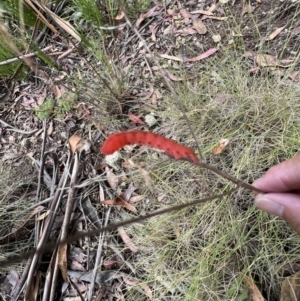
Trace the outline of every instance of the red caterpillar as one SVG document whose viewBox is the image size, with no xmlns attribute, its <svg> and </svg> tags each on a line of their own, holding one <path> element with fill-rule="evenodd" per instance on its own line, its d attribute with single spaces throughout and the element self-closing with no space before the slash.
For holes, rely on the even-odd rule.
<svg viewBox="0 0 300 301">
<path fill-rule="evenodd" d="M 136 144 L 145 145 L 159 149 L 164 151 L 170 156 L 177 160 L 183 159 L 188 160 L 194 163 L 198 163 L 198 159 L 194 151 L 191 149 L 172 140 L 166 138 L 157 134 L 151 132 L 139 131 L 130 131 L 128 132 L 121 132 L 110 135 L 105 141 L 100 150 L 104 155 L 109 155 L 113 153 L 119 149 L 127 145 L 131 145 Z"/>
</svg>

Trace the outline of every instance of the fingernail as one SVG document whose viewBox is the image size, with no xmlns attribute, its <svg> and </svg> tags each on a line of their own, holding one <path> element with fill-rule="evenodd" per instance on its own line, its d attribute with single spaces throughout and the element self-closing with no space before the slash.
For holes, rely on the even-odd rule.
<svg viewBox="0 0 300 301">
<path fill-rule="evenodd" d="M 275 202 L 266 197 L 266 195 L 262 194 L 258 194 L 255 199 L 256 206 L 261 209 L 271 214 L 281 217 L 283 212 L 284 208 L 281 204 Z"/>
</svg>

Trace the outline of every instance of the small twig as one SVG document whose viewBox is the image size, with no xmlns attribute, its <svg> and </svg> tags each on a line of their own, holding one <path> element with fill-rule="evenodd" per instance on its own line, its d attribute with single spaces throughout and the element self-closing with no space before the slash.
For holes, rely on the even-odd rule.
<svg viewBox="0 0 300 301">
<path fill-rule="evenodd" d="M 76 283 L 74 283 L 71 279 L 71 277 L 69 277 L 69 282 L 74 289 L 75 289 L 77 293 L 80 298 L 81 301 L 85 301 L 85 300 L 80 290 L 77 286 Z M 76 299 L 77 301 L 77 298 Z"/>
<path fill-rule="evenodd" d="M 4 61 L 0 62 L 0 66 L 1 66 L 5 65 L 10 64 L 19 60 L 21 60 L 25 58 L 30 58 L 35 56 L 39 54 L 39 52 L 37 51 L 32 53 L 31 53 L 18 56 Z M 49 46 L 45 48 L 40 51 L 44 51 L 43 52 L 48 50 L 52 48 L 52 46 Z"/>
<path fill-rule="evenodd" d="M 88 301 L 92 300 L 94 289 L 95 281 L 100 264 L 101 255 L 102 255 L 103 244 L 104 238 L 106 233 L 104 232 L 99 235 L 98 245 L 97 254 L 96 258 L 92 275 L 90 283 L 89 292 L 88 290 L 87 299 Z M 109 207 L 106 213 L 106 216 L 104 226 L 107 226 L 111 210 L 111 207 Z"/>
<path fill-rule="evenodd" d="M 69 55 L 71 53 L 72 53 L 75 48 L 74 46 L 72 47 L 68 50 L 61 54 L 57 59 L 60 60 L 65 57 Z"/>
<path fill-rule="evenodd" d="M 153 73 L 150 66 L 146 57 L 144 57 L 144 60 L 147 66 L 152 79 L 154 79 Z"/>
<path fill-rule="evenodd" d="M 51 300 L 49 297 L 51 293 L 53 286 L 55 286 L 55 280 L 57 277 L 59 272 L 59 268 L 57 262 L 57 250 L 54 250 L 54 251 L 52 254 L 51 258 L 47 271 L 43 288 L 43 292 L 42 301 L 47 301 Z"/>
<path fill-rule="evenodd" d="M 14 127 L 4 121 L 0 119 L 0 122 L 3 126 L 8 127 L 6 130 L 14 131 L 22 134 L 32 134 L 38 131 L 38 129 L 37 129 L 30 131 L 21 130 Z"/>
<path fill-rule="evenodd" d="M 38 129 L 37 129 L 30 131 L 27 132 L 27 131 L 14 128 L 10 128 L 5 130 L 17 132 L 23 134 L 32 134 L 38 131 Z"/>
<path fill-rule="evenodd" d="M 217 174 L 222 177 L 227 179 L 232 182 L 246 189 L 260 193 L 265 193 L 265 192 L 245 182 L 230 175 L 216 168 L 215 167 L 203 162 L 199 162 L 195 164 L 206 169 L 210 170 L 216 174 Z"/>
<path fill-rule="evenodd" d="M 67 238 L 69 233 L 69 229 L 70 225 L 71 217 L 74 210 L 75 203 L 75 190 L 76 192 L 75 186 L 77 181 L 79 166 L 79 159 L 80 153 L 76 151 L 73 157 L 74 161 L 70 183 L 70 189 L 69 189 L 63 223 L 61 230 L 60 241 L 61 243 L 58 249 L 57 257 L 57 261 L 60 268 L 62 272 L 63 279 L 67 282 L 67 263 L 65 259 L 67 258 L 67 244 L 62 242 Z M 51 296 L 50 301 L 54 298 L 54 294 L 56 286 L 56 282 L 52 284 Z M 53 290 L 53 295 L 52 293 Z"/>
<path fill-rule="evenodd" d="M 118 25 L 112 26 L 98 26 L 96 27 L 102 30 L 113 30 L 121 28 L 126 26 L 127 24 L 127 22 L 123 23 L 122 23 Z"/>
<path fill-rule="evenodd" d="M 3 126 L 4 125 L 5 127 L 9 127 L 12 128 L 14 127 L 10 125 L 4 121 L 0 119 L 0 124 L 1 122 Z"/>
<path fill-rule="evenodd" d="M 44 161 L 45 148 L 47 135 L 47 122 L 45 119 L 43 122 L 43 139 L 41 151 L 40 161 L 40 165 L 38 178 L 38 182 L 36 198 L 36 203 L 40 202 L 39 201 L 41 191 L 43 176 L 44 171 L 44 167 L 45 159 Z M 39 218 L 40 214 L 37 214 L 35 218 L 35 246 L 39 245 L 38 244 L 39 237 L 40 233 L 40 229 L 41 221 L 38 221 L 38 216 Z"/>
</svg>

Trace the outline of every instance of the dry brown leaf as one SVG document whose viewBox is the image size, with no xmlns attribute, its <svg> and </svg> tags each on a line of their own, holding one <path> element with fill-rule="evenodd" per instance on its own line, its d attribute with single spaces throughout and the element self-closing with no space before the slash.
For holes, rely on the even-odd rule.
<svg viewBox="0 0 300 301">
<path fill-rule="evenodd" d="M 58 86 L 53 84 L 52 89 L 52 91 L 57 99 L 61 98 L 62 97 L 62 93 L 59 87 Z"/>
<path fill-rule="evenodd" d="M 66 74 L 68 73 L 64 71 L 60 71 L 60 73 L 55 77 L 54 77 L 53 81 L 56 82 L 62 81 L 68 74 Z"/>
<path fill-rule="evenodd" d="M 112 270 L 112 269 L 114 265 L 118 265 L 120 266 L 124 263 L 120 260 L 116 259 L 115 260 L 111 259 L 113 260 L 105 260 L 103 263 L 103 267 L 107 270 Z M 101 299 L 97 301 L 103 300 Z"/>
<path fill-rule="evenodd" d="M 172 60 L 181 62 L 185 61 L 180 57 L 172 56 L 165 54 L 159 54 L 160 57 L 163 58 Z M 152 69 L 154 70 L 153 67 Z"/>
<path fill-rule="evenodd" d="M 137 123 L 142 125 L 145 123 L 140 119 L 141 115 L 139 116 L 137 116 L 135 115 L 129 111 L 128 114 L 129 119 L 134 123 Z"/>
<path fill-rule="evenodd" d="M 26 300 L 29 301 L 36 301 L 38 299 L 37 296 L 39 292 L 39 286 L 42 274 L 40 271 L 37 271 L 34 276 L 34 281 L 31 281 L 31 287 L 28 287 L 27 290 L 28 292 Z"/>
<path fill-rule="evenodd" d="M 257 55 L 256 52 L 250 51 L 246 51 L 243 56 L 244 57 L 254 59 L 256 56 Z"/>
<path fill-rule="evenodd" d="M 175 29 L 174 30 L 174 26 L 175 25 L 171 24 L 165 28 L 163 32 L 163 35 L 168 35 L 173 34 Z"/>
<path fill-rule="evenodd" d="M 162 201 L 167 195 L 163 193 L 164 194 L 160 194 L 157 199 L 158 202 L 162 202 Z"/>
<path fill-rule="evenodd" d="M 222 153 L 224 149 L 228 144 L 231 141 L 228 139 L 221 139 L 216 147 L 213 148 L 212 153 L 213 155 L 217 155 Z"/>
<path fill-rule="evenodd" d="M 60 27 L 61 27 L 68 33 L 73 37 L 79 42 L 81 42 L 81 38 L 77 33 L 76 29 L 67 21 L 63 19 L 62 19 L 58 16 L 51 12 L 51 10 L 47 9 L 48 14 L 52 15 L 52 17 Z"/>
<path fill-rule="evenodd" d="M 212 48 L 201 54 L 200 55 L 193 58 L 187 59 L 184 61 L 189 62 L 193 62 L 201 60 L 206 58 L 212 55 L 218 51 L 218 49 L 216 48 Z"/>
<path fill-rule="evenodd" d="M 213 16 L 206 16 L 202 17 L 202 20 L 210 19 L 221 20 L 219 21 L 226 20 L 228 19 L 228 17 L 225 17 Z"/>
<path fill-rule="evenodd" d="M 50 136 L 52 134 L 53 130 L 53 121 L 51 120 L 49 124 L 49 126 L 47 130 L 47 135 Z"/>
<path fill-rule="evenodd" d="M 80 249 L 82 248 L 76 247 L 74 247 L 70 249 L 69 254 L 69 258 L 70 260 L 74 260 L 80 263 L 84 263 L 86 259 L 86 254 L 85 256 L 84 250 Z"/>
<path fill-rule="evenodd" d="M 132 286 L 133 285 L 138 285 L 142 287 L 140 288 L 143 288 L 145 292 L 145 293 L 150 300 L 153 300 L 153 297 L 151 289 L 145 284 L 143 283 L 141 283 L 136 279 L 128 277 L 125 277 L 123 278 L 125 283 Z"/>
<path fill-rule="evenodd" d="M 292 67 L 295 62 L 298 58 L 296 57 L 291 57 L 293 58 L 288 58 L 280 60 L 278 66 L 283 68 L 287 68 Z"/>
<path fill-rule="evenodd" d="M 105 200 L 104 194 L 104 190 L 101 184 L 99 182 L 100 188 L 99 196 L 100 202 Z"/>
<path fill-rule="evenodd" d="M 212 35 L 212 38 L 215 43 L 217 43 L 221 41 L 221 35 L 217 34 L 216 35 Z"/>
<path fill-rule="evenodd" d="M 90 149 L 91 145 L 91 144 L 88 140 L 84 139 L 77 135 L 72 135 L 69 139 L 69 148 L 72 154 L 74 154 L 75 151 L 82 152 L 83 150 L 87 151 Z"/>
<path fill-rule="evenodd" d="M 167 15 L 172 16 L 176 14 L 176 10 L 172 9 L 167 9 Z"/>
<path fill-rule="evenodd" d="M 151 103 L 153 106 L 157 106 L 157 95 L 158 94 L 154 93 L 153 94 L 151 97 Z M 147 119 L 146 122 L 147 124 Z"/>
<path fill-rule="evenodd" d="M 282 27 L 280 27 L 273 31 L 265 40 L 267 41 L 272 40 L 276 37 L 277 37 L 277 35 L 286 27 L 284 26 Z"/>
<path fill-rule="evenodd" d="M 149 25 L 149 29 L 151 33 L 151 38 L 153 42 L 156 42 L 157 38 L 156 40 L 156 33 L 159 28 L 160 27 L 156 24 L 157 25 Z"/>
<path fill-rule="evenodd" d="M 181 9 L 180 11 L 180 15 L 184 18 L 188 19 L 192 17 L 191 16 L 189 12 L 185 9 Z"/>
<path fill-rule="evenodd" d="M 149 82 L 148 84 L 149 88 L 149 91 L 145 91 L 137 94 L 138 98 L 142 101 L 145 101 L 151 98 L 152 94 L 154 93 L 154 89 L 153 84 L 152 86 Z"/>
<path fill-rule="evenodd" d="M 57 254 L 58 264 L 61 271 L 62 276 L 64 281 L 66 282 L 68 281 L 67 272 L 67 245 L 68 244 L 64 243 L 60 245 L 59 246 L 58 252 Z"/>
<path fill-rule="evenodd" d="M 262 67 L 266 67 L 268 66 L 273 67 L 278 66 L 278 62 L 277 58 L 271 55 L 263 54 L 258 54 L 256 57 L 256 61 L 259 66 Z"/>
<path fill-rule="evenodd" d="M 280 77 L 284 76 L 285 72 L 285 70 L 283 69 L 274 69 L 276 70 L 271 70 L 272 75 L 279 77 Z"/>
<path fill-rule="evenodd" d="M 254 282 L 253 279 L 245 275 L 244 274 L 243 279 L 247 286 L 249 290 L 253 301 L 265 301 L 261 293 Z"/>
<path fill-rule="evenodd" d="M 11 291 L 14 291 L 15 288 L 19 282 L 19 276 L 17 272 L 13 270 L 7 274 L 6 278 L 11 285 L 12 287 L 11 286 Z"/>
<path fill-rule="evenodd" d="M 121 199 L 127 202 L 129 202 L 130 199 L 133 193 L 136 189 L 133 184 L 134 183 L 130 183 L 128 187 L 125 192 L 124 192 L 120 195 L 119 196 Z"/>
<path fill-rule="evenodd" d="M 234 95 L 230 94 L 219 94 L 214 101 L 217 104 L 221 104 L 226 102 L 231 99 L 234 99 Z"/>
<path fill-rule="evenodd" d="M 183 36 L 196 34 L 197 32 L 196 30 L 190 27 L 188 28 L 186 28 L 178 30 L 175 33 L 175 35 L 179 35 Z"/>
<path fill-rule="evenodd" d="M 251 70 L 250 68 L 248 72 L 252 74 L 257 74 L 259 72 L 260 68 L 257 66 L 256 67 L 252 67 Z"/>
<path fill-rule="evenodd" d="M 47 210 L 47 211 L 39 216 L 36 220 L 39 221 L 43 220 L 49 215 L 50 211 L 51 210 Z"/>
<path fill-rule="evenodd" d="M 250 4 L 245 4 L 245 5 L 242 10 L 242 14 L 241 12 L 242 17 L 247 13 L 252 13 L 255 9 L 257 7 L 255 7 Z"/>
<path fill-rule="evenodd" d="M 193 27 L 198 33 L 202 35 L 206 33 L 207 31 L 207 29 L 205 25 L 201 20 L 200 18 L 196 18 L 198 19 L 194 19 L 193 23 Z"/>
<path fill-rule="evenodd" d="M 152 181 L 150 175 L 149 176 L 149 171 L 144 168 L 143 169 L 140 165 L 139 167 L 139 171 L 141 175 L 144 179 L 146 187 L 150 188 L 151 190 L 152 185 Z"/>
<path fill-rule="evenodd" d="M 160 90 L 155 89 L 154 92 L 155 95 L 156 93 L 157 99 L 161 99 L 162 98 L 162 94 L 158 91 Z M 148 116 L 147 114 L 146 116 Z"/>
<path fill-rule="evenodd" d="M 82 138 L 80 136 L 76 135 L 72 135 L 69 139 L 69 147 L 71 151 L 71 152 L 73 155 L 76 150 L 78 144 Z"/>
<path fill-rule="evenodd" d="M 295 28 L 291 31 L 292 36 L 293 35 L 299 35 L 300 33 L 300 26 Z"/>
<path fill-rule="evenodd" d="M 140 201 L 145 199 L 146 195 L 136 195 L 138 196 L 131 197 L 129 201 L 131 203 L 135 203 L 140 202 Z"/>
<path fill-rule="evenodd" d="M 292 80 L 295 81 L 300 81 L 300 71 L 294 71 L 290 73 L 288 77 Z"/>
<path fill-rule="evenodd" d="M 149 299 L 149 300 L 153 300 L 153 297 L 152 292 L 148 285 L 147 285 L 143 283 L 139 283 L 139 285 L 140 285 L 143 290 L 144 288 L 145 293 Z"/>
<path fill-rule="evenodd" d="M 135 253 L 139 250 L 138 249 L 133 243 L 131 239 L 127 234 L 124 228 L 123 227 L 119 227 L 118 230 L 119 234 L 123 241 L 133 253 Z"/>
<path fill-rule="evenodd" d="M 189 13 L 192 14 L 201 14 L 209 16 L 212 16 L 213 14 L 214 13 L 210 11 L 200 10 L 196 10 Z"/>
<path fill-rule="evenodd" d="M 125 208 L 130 211 L 134 212 L 135 214 L 137 211 L 137 209 L 133 205 L 128 203 L 121 199 L 122 198 L 117 197 L 116 199 L 112 200 L 106 200 L 99 202 L 103 205 L 117 206 Z"/>
<path fill-rule="evenodd" d="M 173 81 L 180 81 L 184 80 L 183 78 L 179 77 L 176 76 L 172 74 L 169 70 L 165 69 L 164 71 L 169 78 Z"/>
<path fill-rule="evenodd" d="M 220 3 L 213 3 L 209 9 L 207 10 L 210 12 L 215 12 L 213 11 L 217 10 L 220 5 Z"/>
<path fill-rule="evenodd" d="M 138 28 L 139 28 L 140 24 L 147 18 L 157 15 L 160 12 L 155 12 L 155 10 L 159 7 L 155 6 L 154 7 L 149 10 L 149 11 L 145 13 L 140 15 L 136 22 L 135 27 Z"/>
<path fill-rule="evenodd" d="M 124 11 L 120 11 L 116 17 L 115 16 L 115 20 L 119 20 L 123 19 L 125 15 Z"/>
<path fill-rule="evenodd" d="M 77 150 L 78 152 L 82 152 L 83 150 L 87 152 L 90 150 L 91 144 L 88 140 L 84 139 L 81 139 L 77 145 L 76 151 Z"/>
<path fill-rule="evenodd" d="M 106 169 L 107 180 L 111 188 L 115 191 L 119 182 L 119 177 L 116 176 L 108 166 L 106 166 L 105 171 Z"/>
<path fill-rule="evenodd" d="M 76 271 L 80 271 L 85 272 L 86 270 L 82 264 L 75 260 L 72 260 L 70 265 L 69 268 L 70 269 Z"/>
</svg>

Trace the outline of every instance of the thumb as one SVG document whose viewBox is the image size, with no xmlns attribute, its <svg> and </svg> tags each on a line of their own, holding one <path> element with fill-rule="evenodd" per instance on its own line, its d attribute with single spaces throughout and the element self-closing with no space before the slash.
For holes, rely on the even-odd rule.
<svg viewBox="0 0 300 301">
<path fill-rule="evenodd" d="M 299 234 L 300 232 L 300 195 L 291 193 L 269 193 L 265 194 L 258 194 L 255 198 L 255 203 L 257 207 L 271 214 L 281 217 L 287 221 Z"/>
</svg>

